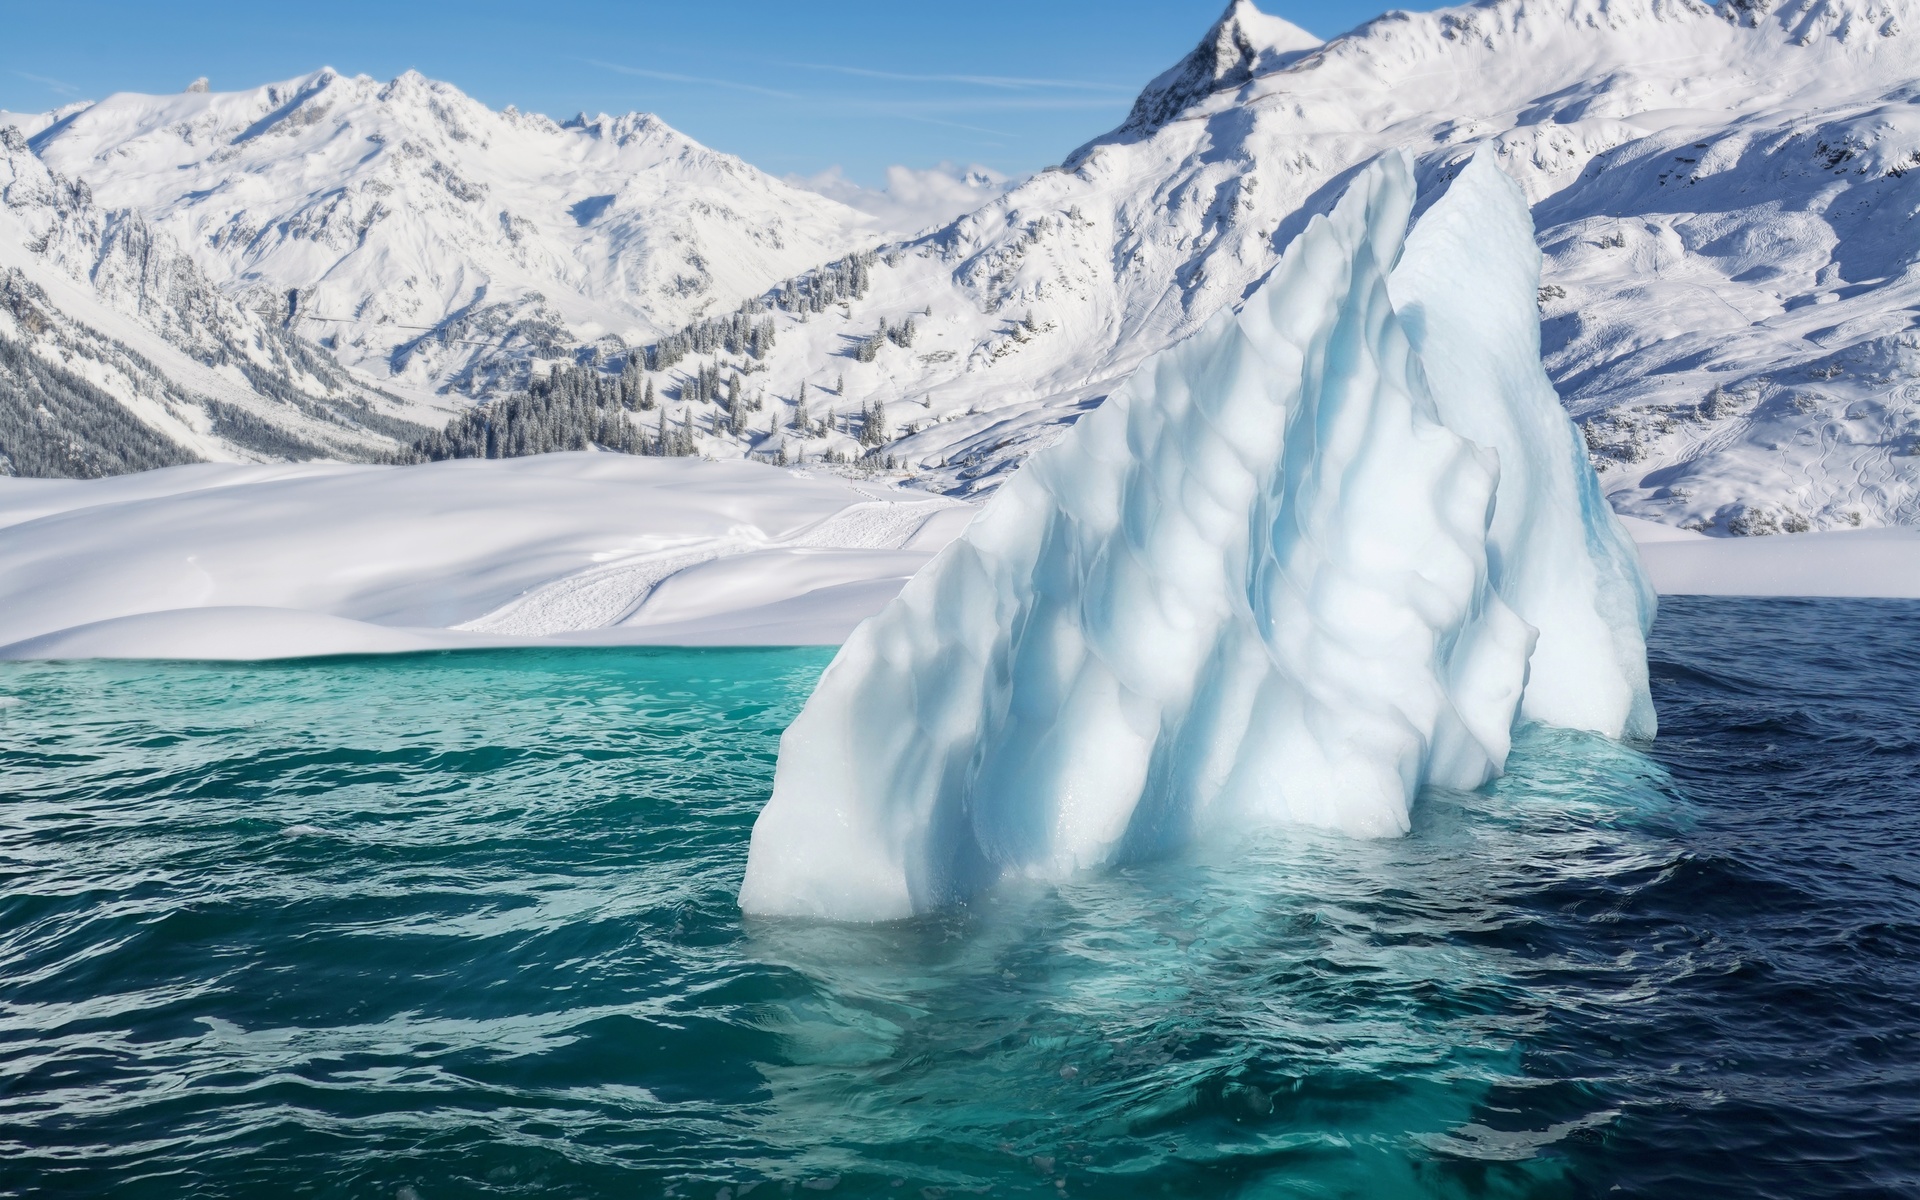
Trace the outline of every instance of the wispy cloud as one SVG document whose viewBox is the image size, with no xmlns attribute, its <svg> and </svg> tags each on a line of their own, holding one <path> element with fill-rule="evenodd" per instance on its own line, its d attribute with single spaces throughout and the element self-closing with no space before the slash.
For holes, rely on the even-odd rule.
<svg viewBox="0 0 1920 1200">
<path fill-rule="evenodd" d="M 963 167 L 949 159 L 932 168 L 918 169 L 896 164 L 886 167 L 884 189 L 865 188 L 850 179 L 838 165 L 810 175 L 787 175 L 787 182 L 833 198 L 876 217 L 889 232 L 903 236 L 941 225 L 962 214 L 973 211 L 1015 186 L 1018 181 L 978 164 Z"/>
<path fill-rule="evenodd" d="M 993 129 L 895 110 L 888 110 L 887 114 L 901 119 L 998 137 L 1008 137 L 1017 136 L 1006 131 Z"/>
<path fill-rule="evenodd" d="M 749 92 L 787 100 L 797 100 L 802 98 L 792 93 L 731 80 L 681 74 L 628 66 L 594 59 L 586 59 L 590 65 L 622 74 L 661 81 L 712 87 Z"/>
<path fill-rule="evenodd" d="M 1018 137 L 1016 133 L 953 119 L 974 112 L 989 113 L 1040 110 L 1105 110 L 1124 105 L 1128 94 L 1117 86 L 1077 81 L 965 75 L 920 75 L 819 64 L 783 64 L 793 68 L 833 72 L 858 77 L 900 82 L 969 84 L 1000 91 L 1000 95 L 956 95 L 883 98 L 794 92 L 728 79 L 657 70 L 596 59 L 582 59 L 588 65 L 625 75 L 666 82 L 741 91 L 801 104 L 820 111 L 867 114 L 944 127 L 996 138 Z M 1096 94 L 1038 94 L 1045 88 Z"/>
<path fill-rule="evenodd" d="M 1005 98 L 985 97 L 890 101 L 880 106 L 889 111 L 904 108 L 922 111 L 957 112 L 977 111 L 981 112 L 1049 110 L 1106 110 L 1126 107 L 1129 98 L 1113 96 L 1096 98 L 1086 97 L 1037 97 Z"/>
<path fill-rule="evenodd" d="M 802 69 L 889 81 L 931 83 L 950 83 L 1009 90 L 1048 89 L 1091 91 L 1130 94 L 1137 89 L 1122 85 L 1080 80 L 1045 79 L 964 74 L 918 74 L 893 72 L 831 64 L 807 63 L 787 64 Z"/>
<path fill-rule="evenodd" d="M 46 87 L 57 95 L 66 96 L 77 96 L 80 90 L 75 86 L 59 80 L 18 70 L 11 70 L 12 75 Z"/>
</svg>

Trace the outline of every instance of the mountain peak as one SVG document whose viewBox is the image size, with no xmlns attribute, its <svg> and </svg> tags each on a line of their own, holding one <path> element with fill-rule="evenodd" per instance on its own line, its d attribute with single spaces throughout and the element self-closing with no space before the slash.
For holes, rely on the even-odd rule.
<svg viewBox="0 0 1920 1200">
<path fill-rule="evenodd" d="M 1244 84 L 1257 74 L 1274 69 L 1323 44 L 1317 37 L 1279 17 L 1262 12 L 1249 0 L 1233 0 L 1194 50 L 1173 67 L 1147 84 L 1118 133 L 1150 133 L 1210 93 Z"/>
</svg>

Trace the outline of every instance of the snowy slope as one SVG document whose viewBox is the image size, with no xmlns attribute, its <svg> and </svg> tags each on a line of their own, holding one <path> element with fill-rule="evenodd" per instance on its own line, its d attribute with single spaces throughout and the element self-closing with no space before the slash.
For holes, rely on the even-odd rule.
<svg viewBox="0 0 1920 1200">
<path fill-rule="evenodd" d="M 306 464 L 255 466 L 200 464 L 87 481 L 0 479 L 0 657 L 258 657 L 514 644 L 533 638 L 600 643 L 834 643 L 881 605 L 973 514 L 969 505 L 916 493 L 755 465 L 584 453 L 394 467 Z"/>
<path fill-rule="evenodd" d="M 1392 13 L 1325 45 L 1238 0 L 1192 54 L 1148 86 L 1125 124 L 999 199 L 933 233 L 885 249 L 865 298 L 799 319 L 779 314 L 779 340 L 754 387 L 789 403 L 806 380 L 814 417 L 885 403 L 891 430 L 922 429 L 887 449 L 939 489 L 989 487 L 1138 364 L 1246 296 L 1310 213 L 1324 209 L 1356 169 L 1392 148 L 1412 151 L 1429 194 L 1487 140 L 1530 197 L 1546 258 L 1542 300 L 1549 371 L 1586 431 L 1612 499 L 1626 512 L 1732 533 L 1913 521 L 1920 408 L 1912 322 L 1920 245 L 1911 216 L 1920 203 L 1920 5 L 1914 0 L 1801 0 L 1775 8 L 1665 0 L 1501 0 L 1423 14 Z M 754 451 L 857 452 L 848 437 L 794 439 L 763 415 Z M 915 340 L 858 362 L 856 343 L 915 315 Z"/>
<path fill-rule="evenodd" d="M 50 173 L 16 128 L 0 126 L 0 339 L 7 357 L 0 383 L 0 471 L 89 475 L 197 458 L 250 461 L 289 457 L 380 458 L 418 432 L 395 417 L 402 407 L 358 383 L 323 351 L 288 335 L 280 324 L 240 306 L 209 282 L 190 257 L 135 212 L 102 210 L 86 186 Z"/>
<path fill-rule="evenodd" d="M 23 136 L 30 138 L 55 123 L 90 106 L 92 101 L 77 101 L 56 109 L 35 113 L 24 113 L 0 110 L 0 127 L 11 126 L 21 131 Z"/>
<path fill-rule="evenodd" d="M 252 303 L 283 304 L 295 288 L 303 315 L 336 319 L 301 326 L 382 385 L 428 393 L 449 383 L 484 390 L 518 358 L 602 340 L 612 352 L 758 293 L 772 283 L 879 237 L 875 219 L 700 145 L 647 114 L 582 117 L 563 125 L 538 114 L 491 110 L 450 86 L 410 72 L 386 83 L 325 69 L 282 83 L 234 93 L 118 94 L 54 122 L 35 136 L 33 146 L 54 169 L 89 183 L 105 205 L 135 209 L 189 247 L 220 286 Z"/>
</svg>

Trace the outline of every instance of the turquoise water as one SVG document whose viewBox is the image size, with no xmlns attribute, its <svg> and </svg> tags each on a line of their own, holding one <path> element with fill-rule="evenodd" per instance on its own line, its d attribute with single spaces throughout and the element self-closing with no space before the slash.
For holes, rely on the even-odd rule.
<svg viewBox="0 0 1920 1200">
<path fill-rule="evenodd" d="M 1912 805 L 1920 768 L 1920 607 L 1869 603 L 1669 603 L 1655 651 L 1664 736 L 1649 753 L 1550 730 L 1525 731 L 1508 776 L 1486 792 L 1424 797 L 1410 838 L 1370 843 L 1292 831 L 1051 887 L 1014 883 L 960 914 L 875 929 L 742 920 L 733 904 L 751 822 L 769 788 L 778 737 L 830 655 L 820 650 L 513 651 L 279 664 L 0 664 L 0 825 L 0 1195 L 160 1197 L 963 1196 L 1263 1196 L 1892 1195 L 1920 1189 L 1920 822 Z"/>
</svg>

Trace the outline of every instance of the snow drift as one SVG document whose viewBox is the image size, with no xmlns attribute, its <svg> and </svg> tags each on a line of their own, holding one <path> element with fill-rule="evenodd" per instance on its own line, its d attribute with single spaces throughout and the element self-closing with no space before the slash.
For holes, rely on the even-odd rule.
<svg viewBox="0 0 1920 1200">
<path fill-rule="evenodd" d="M 974 511 L 969 504 L 757 464 L 576 453 L 404 466 L 198 464 L 87 481 L 0 478 L 0 658 L 264 658 L 556 642 L 603 644 L 831 644 L 882 607 Z"/>
<path fill-rule="evenodd" d="M 1404 833 L 1413 796 L 1424 784 L 1474 788 L 1502 770 L 1516 718 L 1537 717 L 1612 735 L 1652 733 L 1643 641 L 1654 607 L 1627 535 L 1607 508 L 1541 367 L 1533 303 L 1540 265 L 1524 195 L 1482 153 L 1407 238 L 1414 193 L 1410 160 L 1396 153 L 1361 173 L 1329 218 L 1314 218 L 1245 307 L 1146 363 L 1104 404 L 1008 481 L 969 528 L 846 643 L 783 741 L 773 796 L 755 825 L 740 902 L 747 911 L 869 921 L 902 917 L 963 899 L 1009 871 L 1042 875 L 1153 853 L 1209 826 L 1294 820 L 1372 837 Z"/>
</svg>

